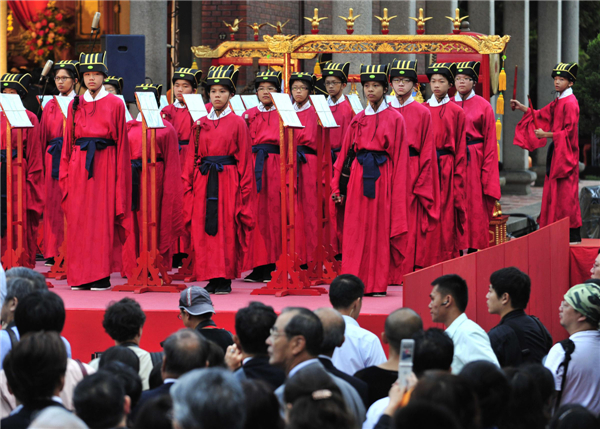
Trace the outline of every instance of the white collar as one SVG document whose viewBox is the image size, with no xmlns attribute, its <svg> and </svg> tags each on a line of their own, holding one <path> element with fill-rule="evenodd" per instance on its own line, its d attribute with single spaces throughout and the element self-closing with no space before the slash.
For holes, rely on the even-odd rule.
<svg viewBox="0 0 600 429">
<path fill-rule="evenodd" d="M 296 102 L 294 102 L 294 105 L 293 105 L 296 112 L 301 112 L 307 110 L 311 105 L 309 100 L 307 100 L 305 104 L 300 108 L 299 109 Z"/>
<path fill-rule="evenodd" d="M 476 95 L 474 91 L 475 90 L 471 90 L 470 94 L 467 96 L 465 100 L 463 100 L 458 92 L 458 90 L 454 98 L 456 102 L 460 102 L 468 100 L 472 98 Z"/>
<path fill-rule="evenodd" d="M 163 382 L 163 384 L 167 384 L 174 383 L 178 380 L 174 378 L 166 378 Z"/>
<path fill-rule="evenodd" d="M 378 108 L 377 112 L 374 111 L 370 103 L 369 102 L 365 110 L 365 115 L 369 116 L 370 115 L 374 115 L 379 113 L 388 108 L 389 106 L 386 99 L 385 98 L 385 94 L 383 100 Z"/>
<path fill-rule="evenodd" d="M 567 97 L 571 95 L 573 95 L 573 91 L 571 87 L 570 87 L 563 91 L 563 93 L 558 96 L 558 99 L 562 99 Z"/>
<path fill-rule="evenodd" d="M 332 362 L 332 358 L 329 356 L 323 354 L 319 354 L 318 357 L 320 359 L 324 359 Z"/>
<path fill-rule="evenodd" d="M 455 319 L 448 327 L 445 332 L 452 338 L 452 336 L 459 326 L 467 320 L 468 320 L 466 313 L 463 313 Z"/>
<path fill-rule="evenodd" d="M 142 114 L 143 113 L 139 112 L 135 120 L 138 122 L 142 122 Z"/>
<path fill-rule="evenodd" d="M 333 106 L 338 105 L 346 101 L 346 98 L 343 93 L 338 99 L 336 102 L 333 102 L 331 96 L 328 96 L 327 101 L 330 106 Z"/>
<path fill-rule="evenodd" d="M 248 362 L 254 358 L 252 357 L 247 357 L 243 359 L 242 364 L 243 365 L 244 365 Z"/>
<path fill-rule="evenodd" d="M 231 113 L 232 113 L 232 111 L 229 106 L 220 114 L 222 115 L 218 116 L 217 116 L 215 112 L 214 107 L 212 108 L 208 116 L 207 115 L 207 119 L 212 120 L 217 120 L 221 119 Z"/>
<path fill-rule="evenodd" d="M 90 92 L 88 89 L 84 94 L 84 100 L 87 102 L 91 102 L 98 101 L 103 98 L 107 96 L 109 94 L 106 90 L 103 85 L 102 85 L 99 90 L 97 95 L 95 99 L 91 96 Z"/>
<path fill-rule="evenodd" d="M 321 365 L 316 357 L 302 362 L 298 364 L 288 372 L 288 380 L 300 370 L 305 367 L 314 363 L 319 363 L 319 365 Z"/>
<path fill-rule="evenodd" d="M 176 108 L 186 108 L 186 105 L 182 104 L 177 98 L 173 104 Z"/>
<path fill-rule="evenodd" d="M 395 108 L 399 108 L 404 107 L 410 104 L 416 100 L 411 95 L 405 102 L 404 104 L 400 104 L 400 102 L 398 98 L 396 96 L 392 101 L 391 106 Z"/>
<path fill-rule="evenodd" d="M 65 96 L 60 93 L 59 94 L 58 96 L 60 97 L 64 97 L 73 98 L 76 96 L 76 93 L 73 89 L 69 94 Z"/>
<path fill-rule="evenodd" d="M 275 110 L 277 109 L 273 103 L 269 109 L 266 109 L 263 103 L 261 102 L 259 102 L 259 104 L 257 107 L 259 111 L 265 113 L 265 112 L 269 112 Z"/>
<path fill-rule="evenodd" d="M 437 99 L 434 94 L 431 97 L 428 101 L 428 104 L 432 107 L 437 107 L 447 103 L 451 100 L 450 99 L 448 95 L 447 93 L 440 103 L 438 103 Z"/>
<path fill-rule="evenodd" d="M 64 405 L 64 403 L 62 399 L 58 396 L 52 396 L 52 401 L 59 403 L 63 405 Z"/>
</svg>

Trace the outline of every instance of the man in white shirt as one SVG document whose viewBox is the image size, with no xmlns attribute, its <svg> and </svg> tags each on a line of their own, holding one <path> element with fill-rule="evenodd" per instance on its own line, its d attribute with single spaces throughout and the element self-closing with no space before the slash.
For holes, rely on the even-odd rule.
<svg viewBox="0 0 600 429">
<path fill-rule="evenodd" d="M 585 407 L 596 416 L 600 415 L 600 352 L 600 333 L 599 329 L 600 317 L 600 286 L 593 283 L 587 283 L 574 286 L 564 295 L 564 299 L 559 308 L 560 323 L 570 335 L 569 339 L 574 345 L 574 351 L 572 351 L 565 378 L 564 373 L 565 354 L 564 341 L 553 346 L 549 353 L 544 365 L 552 372 L 555 380 L 555 389 L 562 392 L 559 405 L 575 403 Z"/>
<path fill-rule="evenodd" d="M 336 368 L 350 375 L 354 374 L 358 371 L 370 366 L 379 365 L 387 361 L 380 339 L 375 334 L 360 327 L 357 321 L 361 309 L 365 286 L 359 278 L 350 274 L 344 274 L 334 278 L 329 291 L 329 298 L 333 308 L 342 314 L 346 325 L 344 336 L 345 340 L 342 346 L 336 349 L 333 355 L 332 360 Z"/>
<path fill-rule="evenodd" d="M 433 323 L 442 323 L 446 328 L 446 332 L 454 342 L 454 356 L 452 364 L 452 374 L 458 374 L 466 364 L 473 361 L 482 360 L 488 361 L 500 366 L 491 346 L 489 338 L 485 331 L 478 325 L 469 319 L 465 313 L 468 302 L 468 288 L 464 279 L 457 275 L 453 274 L 439 277 L 432 282 L 433 289 L 430 295 L 431 301 L 429 305 Z"/>
</svg>

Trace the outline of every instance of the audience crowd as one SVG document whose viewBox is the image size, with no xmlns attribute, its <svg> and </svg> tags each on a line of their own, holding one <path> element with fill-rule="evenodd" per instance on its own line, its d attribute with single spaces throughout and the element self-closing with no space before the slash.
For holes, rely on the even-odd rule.
<svg viewBox="0 0 600 429">
<path fill-rule="evenodd" d="M 161 341 L 162 352 L 150 352 L 140 347 L 146 317 L 140 305 L 129 297 L 109 304 L 102 325 L 115 344 L 97 355 L 89 364 L 72 359 L 70 342 L 60 335 L 66 319 L 62 298 L 48 290 L 43 275 L 22 267 L 0 272 L 3 289 L 1 308 L 0 412 L 2 429 L 18 428 L 269 429 L 447 428 L 452 429 L 600 429 L 600 281 L 592 279 L 567 290 L 556 317 L 570 337 L 555 344 L 548 330 L 536 316 L 526 314 L 531 288 L 529 276 L 511 266 L 491 274 L 486 310 L 499 317 L 498 325 L 487 333 L 466 315 L 469 297 L 466 281 L 457 275 L 443 275 L 430 284 L 430 321 L 445 327 L 425 329 L 418 309 L 399 308 L 387 316 L 381 338 L 358 326 L 365 286 L 355 275 L 341 275 L 332 282 L 329 295 L 331 307 L 314 310 L 291 306 L 276 314 L 272 307 L 253 301 L 235 315 L 235 335 L 218 327 L 212 318 L 216 310 L 207 291 L 194 285 L 181 292 L 179 306 L 182 329 Z M 404 340 L 413 340 L 412 372 L 399 371 L 399 363 L 407 364 Z"/>
</svg>

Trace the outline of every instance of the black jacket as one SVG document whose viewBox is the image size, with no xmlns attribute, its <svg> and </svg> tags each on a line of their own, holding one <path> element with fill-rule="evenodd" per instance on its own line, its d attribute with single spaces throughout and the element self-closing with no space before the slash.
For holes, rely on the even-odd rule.
<svg viewBox="0 0 600 429">
<path fill-rule="evenodd" d="M 368 408 L 367 404 L 368 402 L 368 384 L 362 380 L 348 374 L 336 368 L 333 363 L 332 360 L 325 357 L 319 356 L 319 360 L 324 367 L 325 367 L 326 371 L 342 379 L 349 383 L 358 393 L 362 400 L 365 405 L 365 408 Z"/>
<path fill-rule="evenodd" d="M 0 427 L 3 429 L 21 429 L 28 428 L 31 422 L 36 418 L 38 414 L 46 408 L 52 406 L 57 406 L 63 408 L 65 407 L 61 404 L 49 399 L 50 400 L 40 401 L 35 404 L 28 406 L 24 406 L 20 411 L 15 414 L 5 418 L 0 421 Z"/>
<path fill-rule="evenodd" d="M 246 379 L 258 379 L 263 380 L 270 384 L 274 390 L 284 383 L 286 377 L 284 371 L 277 367 L 270 365 L 268 356 L 255 356 L 234 373 L 237 379 L 241 380 Z"/>
</svg>

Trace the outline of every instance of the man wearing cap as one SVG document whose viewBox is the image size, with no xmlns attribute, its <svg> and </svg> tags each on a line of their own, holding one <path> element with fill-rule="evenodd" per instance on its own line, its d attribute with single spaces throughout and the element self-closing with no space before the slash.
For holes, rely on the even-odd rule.
<svg viewBox="0 0 600 429">
<path fill-rule="evenodd" d="M 564 341 L 553 346 L 548 355 L 544 365 L 554 374 L 555 384 L 555 389 L 562 392 L 561 399 L 557 406 L 574 403 L 582 405 L 596 416 L 600 416 L 600 340 L 600 286 L 593 283 L 587 283 L 574 286 L 564 295 L 564 299 L 559 308 L 560 323 L 569 333 L 569 339 L 575 347 L 570 356 L 566 376 L 564 372 L 565 360 L 567 346 Z"/>
<path fill-rule="evenodd" d="M 43 109 L 40 125 L 40 136 L 41 144 L 44 148 L 45 178 L 44 238 L 44 256 L 47 260 L 46 265 L 54 265 L 54 259 L 59 253 L 59 248 L 64 240 L 64 213 L 61 206 L 62 196 L 59 184 L 59 169 L 64 136 L 63 123 L 64 116 L 61 109 L 56 100 L 52 98 Z M 54 80 L 59 93 L 58 97 L 74 98 L 76 94 L 74 89 L 79 80 L 78 61 L 67 60 L 58 62 L 54 66 Z"/>
<path fill-rule="evenodd" d="M 469 253 L 489 247 L 489 223 L 492 218 L 495 204 L 501 197 L 498 162 L 495 115 L 490 103 L 482 97 L 474 93 L 478 81 L 480 62 L 461 62 L 456 64 L 457 68 L 456 83 L 457 92 L 453 100 L 457 104 L 465 111 L 467 150 L 466 185 L 467 194 L 468 228 L 467 242 Z"/>
<path fill-rule="evenodd" d="M 83 97 L 76 96 L 69 106 L 67 141 L 63 144 L 59 175 L 59 182 L 63 197 L 62 205 L 70 232 L 67 236 L 68 257 L 67 278 L 72 290 L 106 290 L 110 288 L 109 276 L 113 272 L 122 270 L 122 247 L 129 232 L 125 221 L 131 210 L 131 175 L 130 152 L 126 127 L 125 107 L 123 101 L 104 90 L 103 81 L 108 75 L 105 53 L 89 54 L 81 53 L 79 61 L 79 70 L 83 80 L 82 86 L 87 89 Z"/>
<path fill-rule="evenodd" d="M 43 189 L 43 151 L 39 136 L 38 117 L 26 109 L 27 116 L 34 127 L 22 129 L 23 158 L 22 171 L 25 179 L 21 195 L 23 203 L 23 252 L 20 264 L 31 267 L 35 266 L 35 258 L 37 246 L 37 231 L 44 204 Z M 4 256 L 6 249 L 7 207 L 6 195 L 12 195 L 13 201 L 13 221 L 17 220 L 18 175 L 16 163 L 17 159 L 17 151 L 18 133 L 13 130 L 11 143 L 12 153 L 12 190 L 7 191 L 7 169 L 6 165 L 7 155 L 7 119 L 4 112 L 0 112 L 0 175 L 2 200 L 0 201 L 1 215 L 1 242 L 0 257 Z M 27 94 L 32 79 L 30 74 L 4 74 L 0 81 L 2 94 L 18 94 L 22 101 Z M 17 244 L 17 230 L 16 225 L 13 229 L 13 248 L 16 249 Z"/>
<path fill-rule="evenodd" d="M 582 223 L 579 202 L 579 146 L 578 137 L 579 105 L 573 93 L 572 87 L 576 80 L 578 67 L 577 63 L 559 63 L 554 68 L 551 75 L 554 80 L 554 87 L 558 98 L 540 110 L 535 112 L 516 100 L 511 100 L 511 106 L 525 113 L 515 130 L 514 144 L 527 150 L 531 151 L 545 146 L 549 137 L 552 141 L 548 147 L 546 163 L 546 173 L 540 217 L 538 221 L 541 228 L 566 217 L 570 218 L 570 243 L 581 242 L 580 229 Z M 540 128 L 535 129 L 533 113 Z"/>
<path fill-rule="evenodd" d="M 390 272 L 390 284 L 402 284 L 404 275 L 426 266 L 427 249 L 425 245 L 426 234 L 436 228 L 439 218 L 439 189 L 435 184 L 439 182 L 435 148 L 431 129 L 431 115 L 429 109 L 415 100 L 412 95 L 413 91 L 418 88 L 417 61 L 401 60 L 395 59 L 391 64 L 389 78 L 396 96 L 391 103 L 391 107 L 395 109 L 403 116 L 406 126 L 406 136 L 405 141 L 409 148 L 409 165 L 407 185 L 408 211 L 408 231 L 406 257 L 402 265 L 398 266 L 392 264 Z"/>
<path fill-rule="evenodd" d="M 438 181 L 440 200 L 440 216 L 438 225 L 433 231 L 427 234 L 426 241 L 426 246 L 428 250 L 427 265 L 439 263 L 459 256 L 459 252 L 467 247 L 467 237 L 466 178 L 466 166 L 467 162 L 466 149 L 465 114 L 463 110 L 454 103 L 450 102 L 448 91 L 454 84 L 456 73 L 456 65 L 452 63 L 433 63 L 425 70 L 433 93 L 425 105 L 431 111 L 433 141 L 437 152 Z"/>
<path fill-rule="evenodd" d="M 179 317 L 186 328 L 195 329 L 205 338 L 216 343 L 223 349 L 224 353 L 227 351 L 227 347 L 234 344 L 232 335 L 228 330 L 218 328 L 212 318 L 215 312 L 214 307 L 209 294 L 204 288 L 197 286 L 192 286 L 182 291 L 180 295 L 179 305 L 180 313 Z"/>
<path fill-rule="evenodd" d="M 157 249 L 162 258 L 162 264 L 165 268 L 170 269 L 172 258 L 173 244 L 183 232 L 183 193 L 176 131 L 168 121 L 162 119 L 165 128 L 160 128 L 155 130 L 156 172 L 156 202 L 157 224 Z M 123 250 L 123 269 L 127 277 L 131 278 L 136 267 L 142 244 L 142 227 L 143 223 L 141 205 L 142 151 L 142 113 L 140 112 L 136 119 L 127 122 L 127 130 L 130 147 L 132 182 L 132 188 L 131 215 L 128 219 L 132 233 L 128 237 Z M 163 85 L 142 84 L 135 87 L 135 92 L 151 92 L 155 97 L 158 105 Z M 151 161 L 151 130 L 147 129 L 147 160 L 149 165 Z M 148 200 L 148 209 L 149 217 L 152 210 L 150 197 Z M 150 179 L 148 174 L 148 192 L 150 192 Z M 149 229 L 147 237 L 152 237 Z"/>
</svg>

